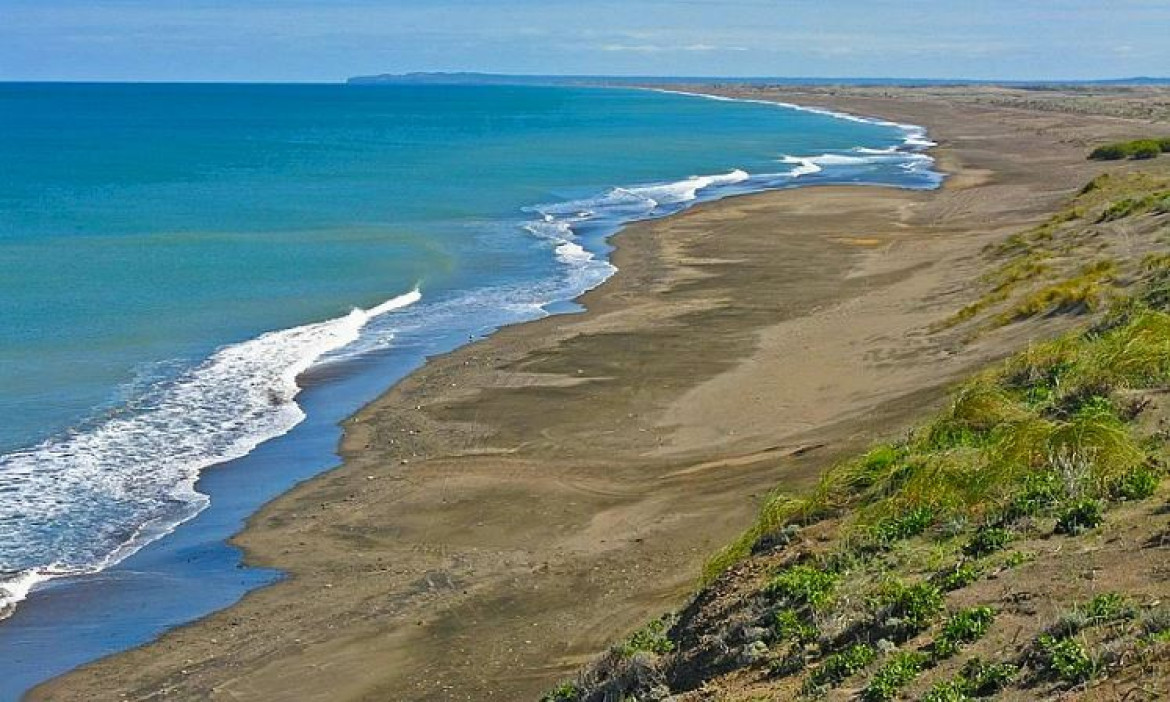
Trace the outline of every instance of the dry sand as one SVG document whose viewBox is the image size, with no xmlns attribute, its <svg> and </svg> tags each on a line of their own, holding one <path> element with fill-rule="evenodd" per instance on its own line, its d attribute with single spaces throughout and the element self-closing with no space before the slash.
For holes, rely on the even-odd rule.
<svg viewBox="0 0 1170 702">
<path fill-rule="evenodd" d="M 1084 144 L 1105 137 L 1141 135 L 1141 124 L 1120 119 L 960 104 L 943 98 L 781 95 L 927 126 L 941 145 L 936 154 L 952 176 L 943 190 L 930 193 L 859 187 L 826 187 L 757 195 L 701 206 L 677 217 L 630 227 L 617 238 L 618 275 L 583 299 L 588 312 L 513 327 L 427 364 L 347 423 L 344 466 L 305 484 L 264 508 L 237 539 L 252 563 L 288 570 L 290 579 L 142 648 L 95 663 L 36 689 L 32 699 L 448 700 L 531 699 L 624 633 L 685 601 L 706 558 L 749 524 L 765 491 L 778 484 L 799 489 L 837 457 L 878 436 L 894 434 L 939 402 L 948 381 L 1052 328 L 1022 326 L 972 345 L 927 329 L 975 295 L 982 245 L 1042 218 L 1097 171 L 1084 157 Z"/>
</svg>

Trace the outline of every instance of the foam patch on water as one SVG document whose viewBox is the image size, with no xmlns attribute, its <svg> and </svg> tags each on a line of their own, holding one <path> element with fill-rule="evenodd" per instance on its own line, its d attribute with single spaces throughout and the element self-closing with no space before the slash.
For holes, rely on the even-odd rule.
<svg viewBox="0 0 1170 702">
<path fill-rule="evenodd" d="M 807 113 L 816 114 L 853 122 L 893 128 L 901 131 L 903 135 L 903 143 L 901 148 L 895 147 L 893 151 L 866 149 L 854 149 L 860 153 L 916 153 L 925 158 L 930 159 L 931 168 L 934 160 L 920 152 L 939 145 L 927 137 L 927 129 L 919 125 L 896 122 L 879 118 L 856 115 L 831 109 L 770 100 L 746 98 L 737 98 L 693 92 L 663 89 L 652 89 L 657 92 L 680 95 L 718 101 L 751 103 L 784 108 Z M 796 175 L 806 175 L 809 173 L 800 173 Z"/>
<path fill-rule="evenodd" d="M 417 289 L 367 310 L 357 309 L 342 317 L 265 334 L 246 342 L 223 347 L 203 363 L 136 402 L 134 406 L 88 428 L 0 457 L 0 613 L 8 612 L 38 583 L 56 577 L 97 571 L 116 563 L 198 513 L 208 502 L 194 487 L 202 469 L 244 456 L 261 443 L 288 432 L 306 417 L 295 400 L 300 389 L 296 379 L 324 355 L 355 341 L 370 320 L 419 302 L 421 294 Z M 53 562 L 45 563 L 46 550 L 53 554 Z"/>
</svg>

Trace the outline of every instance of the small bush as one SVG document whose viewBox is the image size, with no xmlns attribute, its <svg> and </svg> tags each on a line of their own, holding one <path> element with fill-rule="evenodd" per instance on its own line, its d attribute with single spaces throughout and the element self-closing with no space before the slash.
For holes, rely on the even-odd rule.
<svg viewBox="0 0 1170 702">
<path fill-rule="evenodd" d="M 1141 500 L 1151 497 L 1155 492 L 1161 481 L 1161 476 L 1153 469 L 1148 466 L 1142 465 L 1134 468 L 1118 477 L 1110 487 L 1110 495 L 1116 499 L 1127 500 Z"/>
<path fill-rule="evenodd" d="M 914 634 L 928 627 L 943 607 L 943 594 L 934 584 L 924 582 L 909 586 L 898 584 L 887 591 L 881 601 L 885 605 L 886 623 L 894 628 L 896 634 L 907 636 Z"/>
<path fill-rule="evenodd" d="M 1150 159 L 1158 157 L 1163 151 L 1159 142 L 1155 140 L 1141 140 L 1132 144 L 1130 158 L 1141 160 Z"/>
<path fill-rule="evenodd" d="M 875 660 L 877 654 L 874 648 L 867 644 L 860 643 L 852 645 L 843 651 L 827 656 L 821 666 L 810 676 L 809 682 L 813 689 L 827 685 L 835 686 L 862 670 Z"/>
<path fill-rule="evenodd" d="M 1016 519 L 1022 517 L 1036 516 L 1052 508 L 1058 504 L 1066 497 L 1067 489 L 1060 475 L 1051 470 L 1027 475 L 1020 490 L 1012 499 L 1006 515 L 1007 519 Z"/>
<path fill-rule="evenodd" d="M 558 685 L 547 693 L 541 698 L 541 702 L 580 702 L 582 692 L 576 683 L 569 682 L 565 682 Z"/>
<path fill-rule="evenodd" d="M 976 698 L 989 697 L 1003 690 L 1017 674 L 1018 670 L 1016 666 L 1005 663 L 988 663 L 976 657 L 968 661 L 953 679 L 937 683 L 921 698 L 920 702 L 968 702 Z"/>
<path fill-rule="evenodd" d="M 666 618 L 661 618 L 652 621 L 637 631 L 616 647 L 617 653 L 623 658 L 631 658 L 639 653 L 650 653 L 660 655 L 674 651 L 675 644 L 668 638 L 669 624 Z"/>
<path fill-rule="evenodd" d="M 1061 680 L 1070 684 L 1079 684 L 1091 679 L 1096 671 L 1095 663 L 1082 644 L 1072 638 L 1058 638 L 1048 635 L 1041 635 L 1037 641 L 1037 661 L 1039 670 L 1049 677 Z"/>
<path fill-rule="evenodd" d="M 930 658 L 924 654 L 917 652 L 899 652 L 878 669 L 862 692 L 861 697 L 866 702 L 887 702 L 896 698 L 900 689 L 915 679 L 930 663 Z"/>
<path fill-rule="evenodd" d="M 980 575 L 980 570 L 975 564 L 968 562 L 959 562 L 952 568 L 938 572 L 931 578 L 931 582 L 944 591 L 948 592 L 964 588 L 977 580 Z"/>
<path fill-rule="evenodd" d="M 1081 608 L 1091 625 L 1126 619 L 1131 619 L 1136 615 L 1136 611 L 1124 596 L 1118 593 L 1103 593 L 1094 597 Z"/>
<path fill-rule="evenodd" d="M 1140 624 L 1141 633 L 1147 640 L 1162 641 L 1170 641 L 1170 607 L 1162 606 L 1150 610 L 1143 615 Z"/>
<path fill-rule="evenodd" d="M 1167 147 L 1170 139 L 1163 138 L 1161 139 L 1146 139 L 1114 143 L 1095 148 L 1089 155 L 1090 160 L 1120 160 L 1128 158 L 1135 159 L 1144 159 L 1155 158 L 1161 153 L 1170 151 Z"/>
<path fill-rule="evenodd" d="M 1011 539 L 1011 534 L 1007 529 L 995 526 L 986 525 L 980 527 L 970 541 L 963 549 L 966 554 L 973 557 L 982 557 L 1004 549 Z"/>
<path fill-rule="evenodd" d="M 804 643 L 815 641 L 820 634 L 816 626 L 804 620 L 799 613 L 791 609 L 783 609 L 776 612 L 773 617 L 772 630 L 775 640 L 780 641 L 789 641 Z"/>
<path fill-rule="evenodd" d="M 967 692 L 966 680 L 954 679 L 939 682 L 934 685 L 920 698 L 920 702 L 969 702 L 973 699 Z"/>
<path fill-rule="evenodd" d="M 1129 157 L 1129 152 L 1125 144 L 1117 143 L 1098 147 L 1091 152 L 1089 158 L 1092 160 L 1121 160 Z"/>
<path fill-rule="evenodd" d="M 975 642 L 984 636 L 993 624 L 995 617 L 995 612 L 991 607 L 983 606 L 978 606 L 957 612 L 946 621 L 940 634 L 934 645 L 934 653 L 941 658 L 948 657 L 956 653 L 961 645 Z"/>
<path fill-rule="evenodd" d="M 1018 668 L 1012 664 L 1004 663 L 987 663 L 978 658 L 973 658 L 966 663 L 960 672 L 960 676 L 966 683 L 969 693 L 978 697 L 984 697 L 994 695 L 1008 685 L 1018 672 Z"/>
<path fill-rule="evenodd" d="M 766 586 L 765 591 L 768 595 L 786 600 L 794 604 L 807 606 L 815 610 L 820 610 L 832 601 L 833 592 L 840 576 L 836 573 L 809 565 L 797 565 L 780 572 Z"/>
<path fill-rule="evenodd" d="M 934 522 L 935 516 L 934 511 L 927 507 L 918 507 L 908 511 L 904 514 L 886 519 L 871 527 L 871 535 L 875 543 L 882 548 L 886 548 L 896 542 L 920 535 Z"/>
<path fill-rule="evenodd" d="M 1092 498 L 1082 498 L 1071 503 L 1060 511 L 1055 528 L 1056 533 L 1076 535 L 1098 527 L 1103 523 L 1103 508 L 1100 501 Z"/>
</svg>

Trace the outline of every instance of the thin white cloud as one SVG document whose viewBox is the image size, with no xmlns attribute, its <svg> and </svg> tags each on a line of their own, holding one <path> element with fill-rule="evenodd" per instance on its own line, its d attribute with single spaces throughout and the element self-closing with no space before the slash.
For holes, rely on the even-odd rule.
<svg viewBox="0 0 1170 702">
<path fill-rule="evenodd" d="M 722 46 L 700 43 L 681 45 L 641 44 L 625 44 L 612 43 L 600 45 L 600 50 L 608 52 L 622 52 L 652 54 L 657 53 L 680 52 L 720 52 L 729 51 L 740 52 L 747 51 L 747 47 L 731 46 Z"/>
</svg>

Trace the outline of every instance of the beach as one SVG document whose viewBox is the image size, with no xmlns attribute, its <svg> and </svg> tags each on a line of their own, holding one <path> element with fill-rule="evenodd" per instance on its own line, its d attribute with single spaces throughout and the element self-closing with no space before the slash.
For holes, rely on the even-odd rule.
<svg viewBox="0 0 1170 702">
<path fill-rule="evenodd" d="M 947 97 L 752 91 L 731 95 L 814 105 L 925 126 L 939 146 L 933 153 L 949 178 L 939 192 L 837 185 L 758 194 L 705 204 L 666 219 L 632 225 L 615 238 L 617 275 L 580 299 L 587 312 L 515 326 L 429 362 L 346 423 L 342 467 L 303 484 L 264 508 L 237 539 L 251 564 L 281 569 L 289 578 L 150 645 L 105 659 L 35 689 L 29 699 L 354 699 L 435 700 L 531 699 L 646 619 L 681 606 L 709 556 L 747 526 L 769 488 L 807 486 L 836 459 L 880 437 L 893 437 L 942 400 L 949 383 L 987 362 L 1060 329 L 1061 321 L 1039 321 L 970 340 L 933 326 L 974 297 L 983 246 L 1044 218 L 1102 168 L 1084 160 L 1086 144 L 1140 134 L 1142 124 L 1127 118 L 962 102 Z"/>
</svg>

